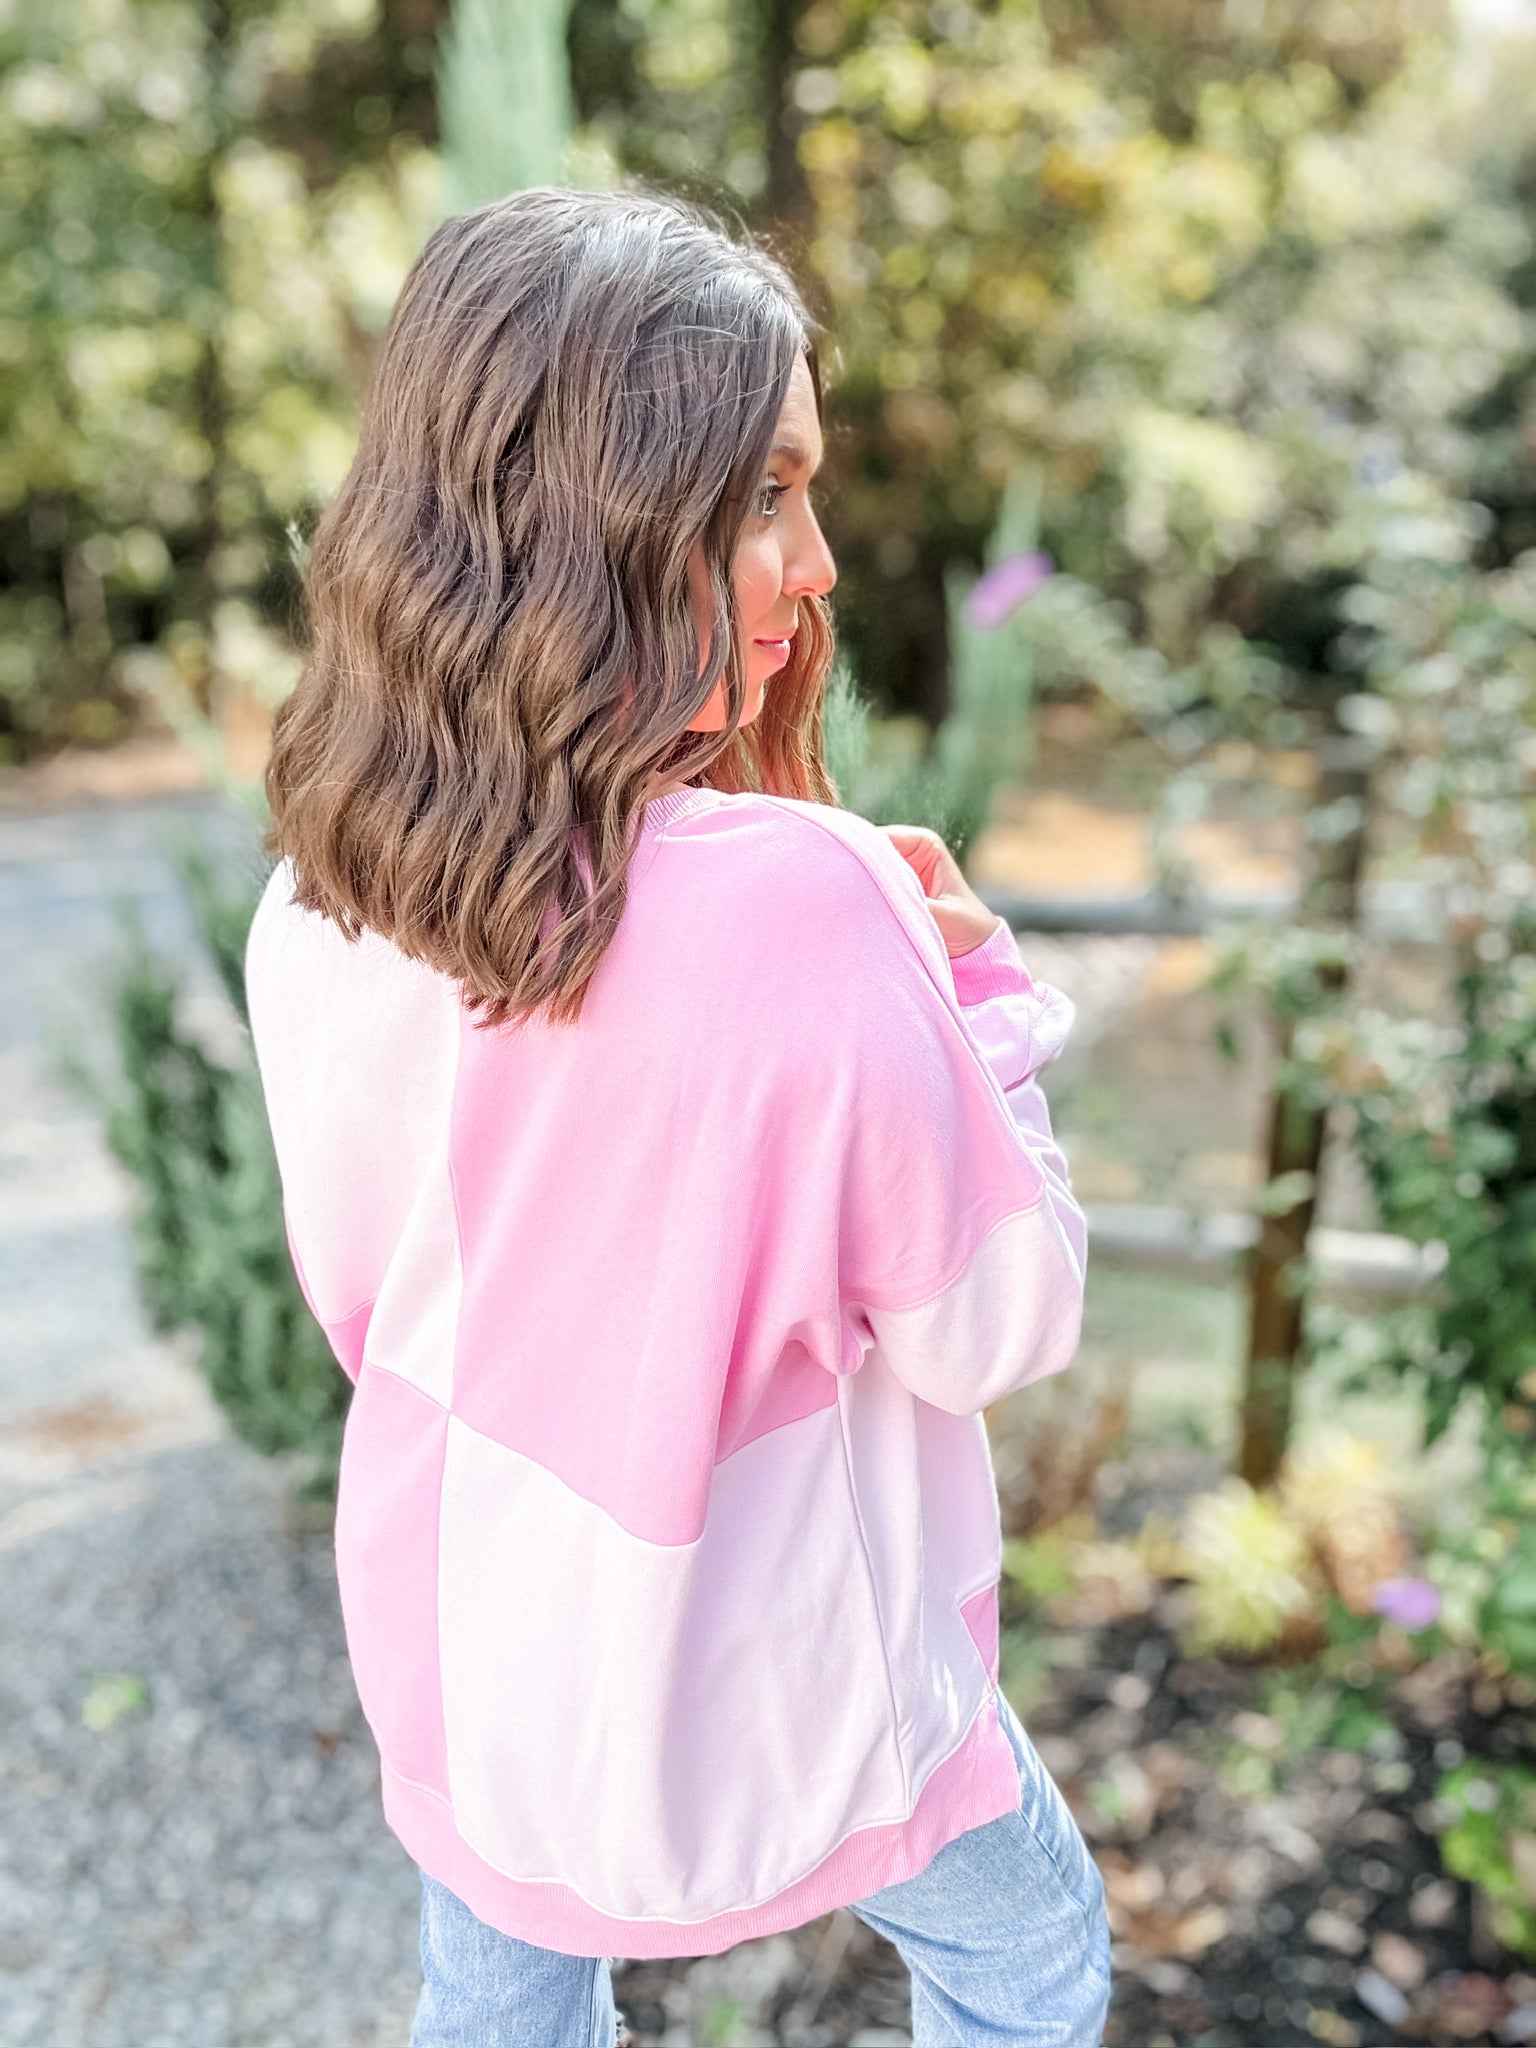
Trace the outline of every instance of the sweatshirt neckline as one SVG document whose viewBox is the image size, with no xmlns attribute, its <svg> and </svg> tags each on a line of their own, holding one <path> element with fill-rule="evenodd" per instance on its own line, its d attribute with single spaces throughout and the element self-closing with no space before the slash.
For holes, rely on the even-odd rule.
<svg viewBox="0 0 1536 2048">
<path fill-rule="evenodd" d="M 649 801 L 643 808 L 644 828 L 648 832 L 660 829 L 679 818 L 706 808 L 719 797 L 720 792 L 710 787 L 683 785 Z"/>
</svg>

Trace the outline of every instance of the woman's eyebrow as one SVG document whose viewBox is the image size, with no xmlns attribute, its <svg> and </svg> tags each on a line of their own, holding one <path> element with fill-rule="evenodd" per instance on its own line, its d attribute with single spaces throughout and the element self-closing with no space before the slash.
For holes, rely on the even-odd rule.
<svg viewBox="0 0 1536 2048">
<path fill-rule="evenodd" d="M 805 451 L 799 444 L 791 442 L 776 442 L 770 450 L 770 454 L 784 454 L 800 467 L 807 467 L 808 457 Z M 821 465 L 819 461 L 812 473 L 814 476 Z"/>
</svg>

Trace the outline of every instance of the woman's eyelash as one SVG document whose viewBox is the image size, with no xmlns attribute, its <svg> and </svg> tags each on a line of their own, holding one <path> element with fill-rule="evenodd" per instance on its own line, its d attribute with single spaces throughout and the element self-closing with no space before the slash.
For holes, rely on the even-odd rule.
<svg viewBox="0 0 1536 2048">
<path fill-rule="evenodd" d="M 760 487 L 758 502 L 760 516 L 771 518 L 776 516 L 776 509 L 770 509 L 764 510 L 762 502 L 764 497 L 772 493 L 775 500 L 786 493 L 789 487 L 781 484 L 773 483 L 768 483 Z"/>
</svg>

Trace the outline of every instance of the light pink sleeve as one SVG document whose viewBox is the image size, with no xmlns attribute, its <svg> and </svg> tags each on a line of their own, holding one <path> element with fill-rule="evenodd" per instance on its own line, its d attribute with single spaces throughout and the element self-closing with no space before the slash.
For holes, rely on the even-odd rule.
<svg viewBox="0 0 1536 2048">
<path fill-rule="evenodd" d="M 1029 979 L 1009 930 L 1002 924 L 983 946 L 951 963 L 910 930 L 902 946 L 884 946 L 875 971 L 850 988 L 843 1057 L 853 1077 L 843 1187 L 843 1293 L 897 1378 L 915 1395 L 955 1414 L 972 1413 L 1070 1363 L 1080 1338 L 1086 1231 L 1035 1075 L 1061 1048 L 1073 1014 L 1066 997 Z"/>
<path fill-rule="evenodd" d="M 1031 977 L 1020 958 L 1015 936 L 1001 918 L 985 944 L 950 961 L 956 992 L 975 1042 L 1003 1085 L 1013 1118 L 1046 1176 L 1049 1200 L 1081 1270 L 1086 1270 L 1088 1228 L 1071 1190 L 1067 1160 L 1054 1139 L 1047 1101 L 1036 1077 L 1040 1069 L 1060 1056 L 1075 1018 L 1074 1004 L 1060 991 Z"/>
</svg>

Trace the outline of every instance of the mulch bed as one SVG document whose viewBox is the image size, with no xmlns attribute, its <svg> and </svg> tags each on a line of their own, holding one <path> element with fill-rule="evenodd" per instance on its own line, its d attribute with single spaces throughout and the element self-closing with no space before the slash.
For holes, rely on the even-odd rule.
<svg viewBox="0 0 1536 2048">
<path fill-rule="evenodd" d="M 1530 1724 L 1455 1656 L 1416 1668 L 1388 1688 L 1381 1702 L 1386 1722 L 1359 1747 L 1321 1747 L 1287 1760 L 1283 1722 L 1257 1710 L 1263 1674 L 1181 1656 L 1176 1630 L 1155 1613 L 1100 1630 L 1081 1669 L 1060 1672 L 1032 1730 L 1094 1844 L 1110 1895 L 1118 1982 L 1106 2048 L 1294 2048 L 1319 2041 L 1343 2048 L 1403 2043 L 1536 2043 L 1536 1976 L 1492 1940 L 1471 1887 L 1444 1875 L 1437 1837 L 1451 1817 L 1434 1796 L 1443 1772 L 1469 1756 L 1505 1758 L 1530 1749 Z"/>
</svg>

